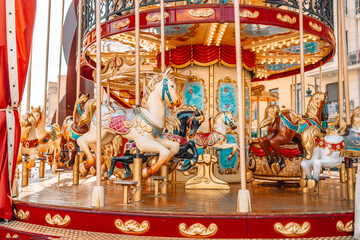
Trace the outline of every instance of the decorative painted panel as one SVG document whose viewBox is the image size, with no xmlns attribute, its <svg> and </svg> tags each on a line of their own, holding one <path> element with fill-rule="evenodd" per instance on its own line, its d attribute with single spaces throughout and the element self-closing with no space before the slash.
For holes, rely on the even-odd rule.
<svg viewBox="0 0 360 240">
<path fill-rule="evenodd" d="M 225 111 L 229 111 L 233 113 L 234 117 L 238 116 L 237 115 L 237 103 L 236 98 L 237 100 L 236 88 L 235 81 L 232 80 L 228 77 L 224 77 L 226 78 L 222 79 L 218 82 L 217 93 L 217 110 L 218 112 Z"/>
<path fill-rule="evenodd" d="M 206 90 L 204 88 L 205 84 L 203 79 L 198 78 L 194 76 L 192 76 L 188 82 L 186 84 L 183 91 L 182 92 L 182 99 L 183 105 L 195 106 L 197 107 L 204 112 L 206 112 L 206 108 L 207 100 Z"/>
</svg>

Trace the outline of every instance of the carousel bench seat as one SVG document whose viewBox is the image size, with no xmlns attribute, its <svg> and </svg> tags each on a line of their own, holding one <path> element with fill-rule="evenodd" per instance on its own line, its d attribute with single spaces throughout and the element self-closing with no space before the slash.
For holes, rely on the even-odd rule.
<svg viewBox="0 0 360 240">
<path fill-rule="evenodd" d="M 132 186 L 136 186 L 138 182 L 139 181 L 131 181 L 123 180 L 113 181 L 114 184 L 123 186 L 124 195 L 123 202 L 124 204 L 128 204 L 128 188 Z"/>
<path fill-rule="evenodd" d="M 155 183 L 155 192 L 154 196 L 159 196 L 159 187 L 161 182 L 165 181 L 166 177 L 164 176 L 160 176 L 154 175 L 150 177 Z"/>
</svg>

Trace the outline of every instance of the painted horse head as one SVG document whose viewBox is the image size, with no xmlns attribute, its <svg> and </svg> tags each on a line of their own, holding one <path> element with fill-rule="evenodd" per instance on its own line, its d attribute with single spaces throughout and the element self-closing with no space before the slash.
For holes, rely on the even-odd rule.
<svg viewBox="0 0 360 240">
<path fill-rule="evenodd" d="M 351 116 L 351 128 L 355 128 L 360 129 L 360 106 L 359 106 L 357 107 L 356 107 Z"/>
<path fill-rule="evenodd" d="M 41 107 L 35 107 L 35 108 L 31 106 L 31 110 L 34 117 L 36 121 L 35 126 L 35 127 L 39 127 L 38 126 L 41 121 L 43 116 L 42 115 Z"/>
<path fill-rule="evenodd" d="M 160 97 L 162 101 L 166 101 L 168 107 L 172 109 L 175 105 L 176 107 L 180 106 L 181 102 L 177 94 L 177 90 L 176 86 L 175 79 L 172 74 L 173 72 L 172 68 L 168 68 L 162 75 L 154 75 L 153 79 L 150 81 L 146 89 L 143 100 L 142 101 L 142 106 L 147 107 L 149 107 L 152 103 L 156 103 L 157 101 L 158 100 L 152 101 L 155 99 L 149 99 L 149 97 L 152 93 L 156 93 L 156 95 L 154 96 Z"/>
<path fill-rule="evenodd" d="M 308 104 L 307 107 L 305 115 L 307 119 L 308 118 L 316 121 L 321 124 L 321 121 L 326 121 L 328 117 L 327 106 L 327 93 L 318 92 L 313 95 L 312 95 Z"/>
<path fill-rule="evenodd" d="M 233 114 L 231 112 L 227 111 L 221 111 L 223 112 L 219 112 L 215 117 L 214 122 L 214 127 L 220 124 L 222 124 L 229 127 L 232 130 L 236 129 L 237 126 L 234 124 L 235 120 Z"/>
<path fill-rule="evenodd" d="M 24 140 L 28 138 L 29 136 L 30 131 L 35 127 L 35 124 L 36 120 L 34 116 L 31 112 L 27 112 L 23 117 L 22 115 L 20 123 L 21 129 L 21 139 Z"/>
<path fill-rule="evenodd" d="M 89 100 L 89 93 L 85 95 L 86 94 L 80 93 L 79 96 L 76 101 L 74 105 L 73 116 L 74 123 L 77 124 L 80 118 L 84 112 L 86 102 Z"/>
<path fill-rule="evenodd" d="M 170 133 L 173 133 L 182 137 L 193 137 L 204 120 L 205 118 L 202 111 L 196 107 L 190 106 L 184 106 L 178 109 L 177 109 L 176 113 L 167 118 L 166 125 L 166 131 Z"/>
</svg>

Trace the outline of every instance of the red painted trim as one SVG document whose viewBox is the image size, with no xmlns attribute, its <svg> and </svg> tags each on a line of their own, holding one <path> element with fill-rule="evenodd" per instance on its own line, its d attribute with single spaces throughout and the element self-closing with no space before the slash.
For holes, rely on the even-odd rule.
<svg viewBox="0 0 360 240">
<path fill-rule="evenodd" d="M 52 216 L 59 214 L 63 217 L 68 214 L 71 222 L 65 228 L 99 232 L 116 233 L 121 233 L 114 225 L 115 219 L 120 219 L 124 222 L 131 219 L 138 222 L 147 221 L 150 223 L 150 230 L 140 235 L 149 236 L 176 237 L 185 237 L 179 233 L 178 227 L 181 223 L 185 223 L 189 227 L 193 224 L 200 223 L 207 227 L 212 223 L 217 224 L 218 230 L 211 238 L 278 238 L 285 237 L 274 230 L 275 223 L 281 223 L 285 226 L 288 222 L 295 222 L 301 225 L 305 222 L 309 222 L 311 227 L 309 232 L 300 237 L 313 237 L 344 236 L 352 235 L 354 233 L 342 232 L 338 231 L 336 227 L 336 222 L 341 221 L 345 224 L 350 221 L 354 221 L 354 213 L 313 214 L 296 214 L 286 213 L 279 215 L 259 215 L 251 213 L 247 214 L 229 215 L 207 215 L 206 213 L 193 215 L 189 214 L 169 214 L 114 211 L 103 211 L 91 209 L 84 209 L 61 208 L 57 207 L 31 204 L 14 201 L 14 208 L 18 210 L 29 211 L 31 216 L 24 222 L 49 226 L 45 219 L 45 215 L 49 213 Z M 163 227 L 166 222 L 166 228 Z"/>
</svg>

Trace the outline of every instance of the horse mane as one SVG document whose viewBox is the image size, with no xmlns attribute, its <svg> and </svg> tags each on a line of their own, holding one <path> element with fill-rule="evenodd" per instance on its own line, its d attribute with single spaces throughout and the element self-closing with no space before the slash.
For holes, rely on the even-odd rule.
<svg viewBox="0 0 360 240">
<path fill-rule="evenodd" d="M 154 91 L 155 85 L 157 83 L 161 81 L 162 79 L 161 74 L 154 74 L 154 75 L 148 84 L 145 90 L 144 89 L 143 98 L 141 104 L 141 106 L 148 109 L 148 107 L 147 103 L 149 95 Z"/>
<path fill-rule="evenodd" d="M 181 123 L 177 116 L 179 112 L 192 112 L 196 111 L 197 114 L 195 114 L 194 118 L 199 121 L 200 125 L 205 119 L 205 117 L 202 112 L 198 107 L 194 106 L 186 105 L 180 106 L 182 107 L 177 108 L 176 112 L 174 113 L 170 116 L 166 118 L 165 130 L 169 131 L 168 132 L 168 133 L 172 133 L 175 131 L 179 131 L 180 129 Z"/>
<path fill-rule="evenodd" d="M 311 96 L 309 103 L 308 103 L 305 115 L 307 119 L 308 118 L 318 120 L 320 121 L 322 119 L 318 119 L 318 116 L 317 116 L 319 108 L 321 107 L 321 103 L 325 98 L 325 93 L 319 92 L 318 92 Z"/>
</svg>

